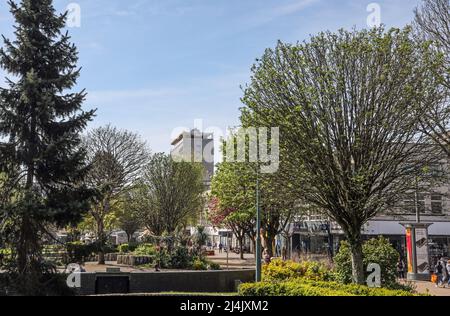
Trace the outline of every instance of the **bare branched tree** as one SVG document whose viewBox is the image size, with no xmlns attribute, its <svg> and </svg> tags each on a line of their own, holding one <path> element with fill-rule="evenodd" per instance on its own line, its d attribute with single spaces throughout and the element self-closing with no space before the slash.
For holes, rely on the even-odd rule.
<svg viewBox="0 0 450 316">
<path fill-rule="evenodd" d="M 444 60 L 444 64 L 437 74 L 441 77 L 440 89 L 435 91 L 434 99 L 439 102 L 434 102 L 435 106 L 427 113 L 422 118 L 424 131 L 439 145 L 448 156 L 450 156 L 450 137 L 449 133 L 450 117 L 450 19 L 450 0 L 423 0 L 423 4 L 415 10 L 415 19 L 414 23 L 416 34 L 420 42 L 424 40 L 429 41 L 434 49 L 441 54 Z"/>
<path fill-rule="evenodd" d="M 362 226 L 381 211 L 387 208 L 409 189 L 419 173 L 436 159 L 435 146 L 429 146 L 427 137 L 420 130 L 420 119 L 434 104 L 433 96 L 436 88 L 436 79 L 433 71 L 441 65 L 438 58 L 424 46 L 413 41 L 409 30 L 392 30 L 374 29 L 369 31 L 354 32 L 322 33 L 305 43 L 294 45 L 279 43 L 275 50 L 269 49 L 253 69 L 252 81 L 245 91 L 243 117 L 248 123 L 253 121 L 254 126 L 281 127 L 281 144 L 286 154 L 281 159 L 281 167 L 291 172 L 280 173 L 289 184 L 295 179 L 299 198 L 313 206 L 326 211 L 327 215 L 339 224 L 351 245 L 354 281 L 358 283 L 364 283 L 364 271 L 362 253 Z"/>
<path fill-rule="evenodd" d="M 145 208 L 143 208 L 141 217 L 144 221 L 145 226 L 153 235 L 160 236 L 165 232 L 171 237 L 177 229 L 186 224 L 187 220 L 198 214 L 204 205 L 203 195 L 204 187 L 202 181 L 202 169 L 200 165 L 186 162 L 176 162 L 169 156 L 162 154 L 155 154 L 147 165 L 144 174 L 143 181 L 147 203 Z"/>
<path fill-rule="evenodd" d="M 147 163 L 149 156 L 149 152 L 145 144 L 137 134 L 127 131 L 123 131 L 109 125 L 107 126 L 98 128 L 90 132 L 84 141 L 90 163 L 92 167 L 86 181 L 89 186 L 98 192 L 98 197 L 96 203 L 91 207 L 90 214 L 94 219 L 97 225 L 97 238 L 99 246 L 99 264 L 104 264 L 104 255 L 103 248 L 106 242 L 106 236 L 104 224 L 105 216 L 109 214 L 113 208 L 112 203 L 118 202 L 123 193 L 132 188 L 134 183 L 141 177 L 143 166 Z"/>
<path fill-rule="evenodd" d="M 437 49 L 445 55 L 447 68 L 450 67 L 450 0 L 423 0 L 423 5 L 415 9 L 415 24 L 418 35 L 422 37 L 423 39 L 432 41 L 436 49 Z M 450 79 L 448 75 L 446 79 Z M 446 84 L 450 83 L 448 80 Z"/>
</svg>

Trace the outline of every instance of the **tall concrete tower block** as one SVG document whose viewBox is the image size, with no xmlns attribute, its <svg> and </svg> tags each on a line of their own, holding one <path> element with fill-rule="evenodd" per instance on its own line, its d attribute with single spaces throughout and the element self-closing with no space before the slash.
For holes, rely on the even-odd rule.
<svg viewBox="0 0 450 316">
<path fill-rule="evenodd" d="M 171 145 L 173 146 L 171 152 L 172 157 L 180 159 L 184 161 L 202 163 L 204 170 L 204 176 L 203 180 L 206 190 L 210 190 L 211 180 L 214 174 L 214 138 L 212 133 L 203 133 L 196 129 L 194 129 L 189 132 L 182 132 L 177 138 L 172 141 Z"/>
</svg>

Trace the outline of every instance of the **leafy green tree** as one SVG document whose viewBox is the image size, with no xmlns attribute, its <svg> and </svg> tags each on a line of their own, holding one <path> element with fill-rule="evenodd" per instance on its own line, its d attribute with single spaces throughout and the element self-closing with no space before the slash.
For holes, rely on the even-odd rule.
<svg viewBox="0 0 450 316">
<path fill-rule="evenodd" d="M 51 223 L 61 226 L 79 221 L 83 212 L 87 211 L 92 192 L 81 184 L 87 172 L 85 161 L 85 151 L 80 146 L 80 134 L 94 115 L 94 111 L 82 112 L 82 105 L 86 95 L 85 91 L 63 93 L 73 89 L 81 71 L 76 67 L 77 57 L 77 49 L 70 41 L 68 34 L 61 32 L 65 26 L 66 14 L 57 14 L 50 0 L 22 0 L 19 5 L 13 1 L 9 1 L 10 10 L 15 20 L 15 40 L 4 39 L 4 47 L 0 49 L 0 66 L 15 78 L 8 81 L 8 88 L 0 88 L 0 134 L 1 138 L 0 151 L 1 160 L 0 167 L 11 181 L 8 191 L 9 195 L 2 205 L 0 216 L 0 225 L 1 233 L 13 250 L 14 265 L 7 268 L 17 279 L 14 283 L 27 293 L 42 293 L 42 276 L 53 270 L 43 264 L 41 238 L 46 232 L 46 224 Z"/>
<path fill-rule="evenodd" d="M 119 211 L 118 207 L 119 203 L 113 202 L 112 204 L 113 206 L 110 212 L 104 216 L 102 225 L 103 231 L 104 236 L 106 241 L 108 238 L 115 229 L 119 228 L 119 223 L 117 215 Z M 77 230 L 83 233 L 94 234 L 94 236 L 99 236 L 98 228 L 98 224 L 96 219 L 92 216 L 93 215 L 89 213 L 84 216 L 82 220 L 77 226 Z M 98 244 L 96 246 L 100 247 Z"/>
<path fill-rule="evenodd" d="M 139 193 L 136 188 L 135 188 L 126 193 L 116 212 L 117 226 L 121 229 L 127 234 L 127 238 L 129 243 L 132 241 L 133 234 L 137 232 L 142 227 L 142 221 L 139 215 L 139 210 L 141 206 L 142 202 Z"/>
<path fill-rule="evenodd" d="M 286 172 L 278 173 L 288 183 L 296 183 L 292 188 L 298 191 L 298 196 L 308 204 L 322 210 L 342 228 L 351 246 L 354 282 L 364 284 L 364 273 L 361 230 L 364 224 L 382 210 L 387 209 L 411 189 L 418 174 L 440 158 L 437 148 L 428 143 L 428 139 L 421 129 L 421 117 L 435 105 L 434 94 L 441 80 L 435 76 L 435 70 L 442 66 L 442 60 L 425 44 L 412 40 L 410 29 L 385 31 L 381 28 L 368 31 L 345 31 L 321 33 L 308 41 L 294 45 L 279 43 L 275 49 L 269 49 L 253 68 L 252 81 L 245 91 L 242 119 L 245 126 L 280 127 L 282 149 L 281 166 Z"/>
<path fill-rule="evenodd" d="M 208 240 L 208 235 L 205 227 L 203 226 L 197 226 L 193 239 L 194 242 L 197 247 L 199 254 L 203 246 L 205 246 Z"/>
<path fill-rule="evenodd" d="M 208 207 L 208 216 L 211 223 L 216 227 L 224 227 L 232 231 L 238 241 L 240 252 L 240 258 L 244 259 L 243 247 L 245 236 L 249 236 L 254 243 L 255 239 L 255 216 L 250 212 L 240 211 L 230 208 L 222 207 L 218 198 L 216 197 L 212 197 L 209 202 Z"/>
<path fill-rule="evenodd" d="M 275 239 L 277 235 L 283 232 L 293 217 L 303 211 L 300 206 L 299 199 L 292 187 L 291 183 L 279 181 L 278 173 L 272 174 L 258 174 L 258 164 L 251 162 L 225 162 L 220 164 L 212 181 L 212 185 L 211 190 L 212 196 L 218 198 L 219 202 L 219 212 L 229 212 L 224 218 L 223 224 L 234 230 L 237 235 L 238 239 L 243 239 L 241 232 L 245 231 L 248 236 L 255 240 L 256 234 L 256 181 L 258 176 L 260 180 L 260 206 L 262 217 L 261 225 L 262 229 L 261 233 L 266 245 L 266 249 L 272 257 L 274 250 Z M 244 135 L 234 135 L 227 141 L 232 141 Z"/>
</svg>

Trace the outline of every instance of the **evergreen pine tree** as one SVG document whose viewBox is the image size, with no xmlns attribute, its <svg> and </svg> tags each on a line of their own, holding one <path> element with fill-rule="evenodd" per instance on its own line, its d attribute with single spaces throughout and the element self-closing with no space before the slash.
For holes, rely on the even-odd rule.
<svg viewBox="0 0 450 316">
<path fill-rule="evenodd" d="M 80 135 L 94 115 L 94 111 L 82 112 L 82 104 L 86 96 L 85 90 L 78 93 L 70 92 L 75 85 L 81 71 L 76 65 L 78 58 L 77 48 L 71 43 L 67 32 L 63 32 L 66 21 L 66 14 L 57 14 L 53 6 L 52 0 L 22 0 L 20 5 L 10 0 L 9 5 L 15 20 L 15 40 L 11 41 L 3 36 L 4 47 L 0 49 L 0 66 L 14 77 L 7 80 L 8 88 L 0 90 L 0 165 L 2 173 L 10 180 L 6 183 L 12 183 L 9 198 L 3 201 L 0 213 L 1 233 L 13 252 L 13 264 L 8 268 L 11 274 L 17 276 L 17 282 L 27 282 L 31 275 L 43 276 L 50 271 L 43 266 L 41 237 L 47 233 L 48 225 L 65 225 L 79 221 L 82 213 L 87 210 L 92 193 L 82 185 L 87 169 L 85 162 L 85 152 L 80 145 Z"/>
</svg>

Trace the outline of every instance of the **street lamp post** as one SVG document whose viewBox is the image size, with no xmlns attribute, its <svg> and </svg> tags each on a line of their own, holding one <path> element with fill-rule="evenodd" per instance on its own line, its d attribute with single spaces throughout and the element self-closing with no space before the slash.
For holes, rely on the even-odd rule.
<svg viewBox="0 0 450 316">
<path fill-rule="evenodd" d="M 415 187 L 414 200 L 416 216 L 416 222 L 406 223 L 399 223 L 406 228 L 406 241 L 408 265 L 408 272 L 407 279 L 410 281 L 430 281 L 430 262 L 428 240 L 428 230 L 432 223 L 422 223 L 421 218 L 421 211 L 419 203 L 419 192 L 418 179 L 416 176 L 415 183 Z"/>
<path fill-rule="evenodd" d="M 261 255 L 261 233 L 260 235 L 261 227 L 261 220 L 259 194 L 259 170 L 257 170 L 256 189 L 256 233 L 257 231 L 256 240 L 256 282 L 261 282 L 261 277 L 262 273 L 261 272 L 262 268 Z"/>
<path fill-rule="evenodd" d="M 415 205 L 416 217 L 416 221 L 417 223 L 421 223 L 421 218 L 419 204 L 419 200 L 418 202 L 419 197 L 418 190 L 419 190 L 418 185 L 418 180 L 416 176 L 415 178 Z"/>
<path fill-rule="evenodd" d="M 227 234 L 227 243 L 226 247 L 227 259 L 226 257 L 227 263 L 227 270 L 229 270 L 229 254 L 231 242 L 230 241 L 230 235 L 228 231 Z"/>
<path fill-rule="evenodd" d="M 261 222 L 260 199 L 260 192 L 259 188 L 260 184 L 259 173 L 260 164 L 259 157 L 259 130 L 257 130 L 256 137 L 256 161 L 257 159 L 256 168 L 256 282 L 261 282 L 262 278 L 262 264 L 261 260 L 262 258 L 261 247 L 262 249 L 261 242 Z"/>
</svg>

